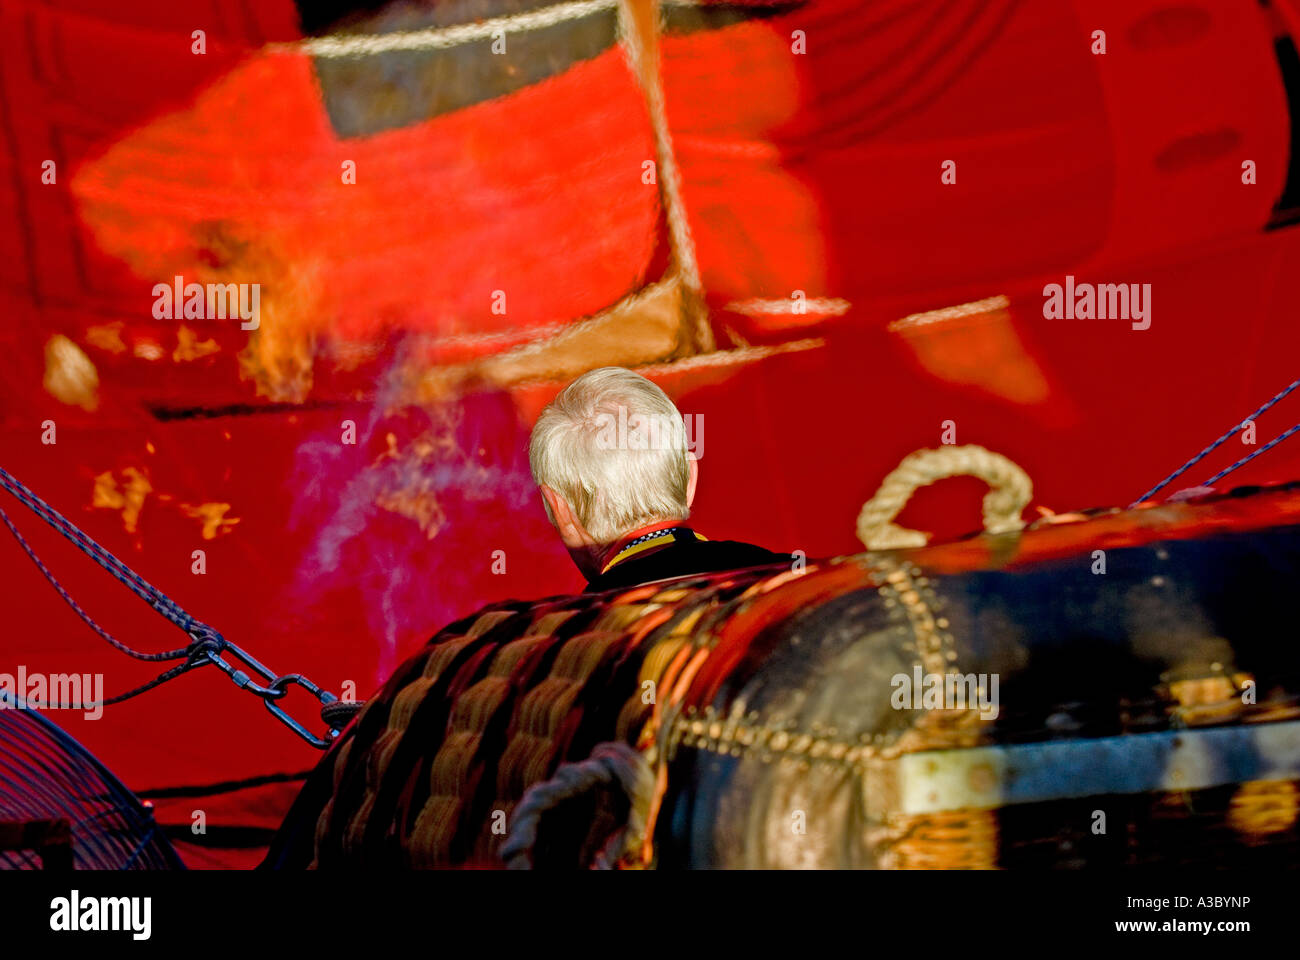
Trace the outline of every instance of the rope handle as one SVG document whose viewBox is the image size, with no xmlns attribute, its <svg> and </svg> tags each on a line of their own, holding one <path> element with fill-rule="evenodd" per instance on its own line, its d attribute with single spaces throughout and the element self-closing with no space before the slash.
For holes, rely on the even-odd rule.
<svg viewBox="0 0 1300 960">
<path fill-rule="evenodd" d="M 500 856 L 508 869 L 532 869 L 532 856 L 542 815 L 569 800 L 596 789 L 616 785 L 628 798 L 630 805 L 627 823 L 611 836 L 596 856 L 595 869 L 610 869 L 617 864 L 629 839 L 640 839 L 646 829 L 646 813 L 654 787 L 654 775 L 644 754 L 620 740 L 598 743 L 587 759 L 562 764 L 549 780 L 535 783 L 526 791 L 513 811 L 509 832 L 500 848 Z"/>
<path fill-rule="evenodd" d="M 1024 470 L 1008 458 L 978 445 L 967 445 L 918 450 L 908 455 L 883 481 L 873 497 L 863 505 L 857 520 L 857 536 L 868 550 L 885 550 L 925 546 L 930 534 L 897 526 L 893 522 L 917 488 L 952 476 L 971 475 L 983 480 L 990 488 L 983 501 L 983 522 L 986 533 L 997 534 L 1022 530 L 1025 525 L 1020 516 L 1032 497 L 1032 482 Z"/>
</svg>

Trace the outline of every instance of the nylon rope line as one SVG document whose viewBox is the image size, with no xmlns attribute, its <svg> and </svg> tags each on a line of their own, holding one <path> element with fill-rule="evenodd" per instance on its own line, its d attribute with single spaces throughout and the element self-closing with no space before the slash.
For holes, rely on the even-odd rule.
<svg viewBox="0 0 1300 960">
<path fill-rule="evenodd" d="M 1244 424 L 1257 418 L 1300 386 L 1300 379 L 1297 379 L 1231 428 L 1225 433 L 1162 480 L 1130 505 L 1129 510 L 1147 500 L 1212 452 L 1243 428 Z M 1269 448 L 1265 447 L 1254 454 L 1215 477 L 1217 479 L 1248 460 Z M 1271 446 L 1290 435 L 1290 431 L 1275 440 Z"/>
<path fill-rule="evenodd" d="M 115 638 L 90 617 L 71 596 L 30 546 L 13 523 L 6 511 L 0 508 L 0 517 L 20 546 L 60 596 L 83 621 L 97 634 L 116 649 L 136 659 L 147 661 L 161 661 L 181 658 L 187 655 L 187 647 L 151 654 L 138 651 Z"/>
<path fill-rule="evenodd" d="M 48 524 L 121 581 L 130 589 L 180 628 L 187 631 L 197 622 L 177 605 L 43 501 L 0 467 L 0 484 Z"/>
<path fill-rule="evenodd" d="M 43 520 L 167 619 L 192 638 L 196 631 L 211 635 L 215 632 L 189 614 L 177 604 L 56 511 L 4 469 L 0 467 L 0 485 Z M 176 651 L 168 651 L 171 655 L 162 659 L 177 659 Z M 30 547 L 25 547 L 31 557 Z"/>
<path fill-rule="evenodd" d="M 273 715 L 304 740 L 321 749 L 327 748 L 331 740 L 315 736 L 274 702 L 285 696 L 289 684 L 301 686 L 324 705 L 336 702 L 337 696 L 321 689 L 301 674 L 276 675 L 245 651 L 225 640 L 219 632 L 195 618 L 69 521 L 4 469 L 0 467 L 0 485 L 50 526 L 191 638 L 187 647 L 155 654 L 144 654 L 115 639 L 89 616 L 62 586 L 36 554 L 2 509 L 0 516 L 25 552 L 60 595 L 87 625 L 117 649 L 139 659 L 156 661 L 185 658 L 184 662 L 167 670 L 152 680 L 125 693 L 90 704 L 60 704 L 61 709 L 89 709 L 121 702 L 143 693 L 194 668 L 210 664 L 216 666 L 239 687 L 257 695 Z M 221 653 L 231 654 L 269 683 L 267 687 L 254 681 L 244 669 L 232 665 L 222 658 Z M 33 710 L 53 705 L 30 702 Z M 330 739 L 337 734 L 337 727 L 331 727 Z"/>
<path fill-rule="evenodd" d="M 78 710 L 90 710 L 123 702 L 148 691 L 198 666 L 196 663 L 188 661 L 165 671 L 153 679 L 124 693 L 97 701 L 87 702 L 53 704 L 34 701 L 23 698 L 20 702 L 25 708 L 38 710 L 47 709 Z"/>
<path fill-rule="evenodd" d="M 1206 481 L 1202 485 L 1208 487 L 1245 464 L 1276 446 L 1294 434 L 1300 431 L 1300 422 L 1290 428 L 1256 451 L 1242 458 Z"/>
</svg>

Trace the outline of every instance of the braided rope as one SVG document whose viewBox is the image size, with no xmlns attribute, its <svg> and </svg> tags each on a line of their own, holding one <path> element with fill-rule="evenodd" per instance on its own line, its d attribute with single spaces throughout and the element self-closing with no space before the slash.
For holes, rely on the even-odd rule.
<svg viewBox="0 0 1300 960">
<path fill-rule="evenodd" d="M 1279 444 L 1300 431 L 1300 422 L 1291 427 L 1259 449 L 1238 460 L 1202 483 L 1202 486 L 1209 487 L 1223 478 Z"/>
<path fill-rule="evenodd" d="M 657 178 L 669 232 L 673 261 L 685 287 L 694 297 L 685 297 L 684 309 L 695 314 L 690 317 L 694 352 L 707 353 L 714 349 L 713 333 L 706 316 L 695 301 L 701 293 L 702 284 L 694 242 L 681 189 L 681 179 L 668 120 L 662 83 L 659 48 L 661 0 L 644 0 L 651 4 L 651 21 L 647 36 L 638 28 L 636 14 L 632 7 L 633 0 L 619 0 L 618 17 L 623 49 L 646 101 L 659 168 Z"/>
<path fill-rule="evenodd" d="M 208 628 L 65 518 L 4 469 L 0 467 L 0 487 L 7 491 L 159 613 L 187 634 L 194 634 L 196 630 L 211 632 Z M 186 654 L 184 649 L 159 655 L 157 659 L 175 659 Z M 38 561 L 48 579 L 54 582 Z M 147 654 L 140 659 L 151 659 Z M 27 548 L 30 557 L 34 554 Z"/>
<path fill-rule="evenodd" d="M 1130 509 L 1149 499 L 1191 467 L 1203 459 L 1243 428 L 1246 422 L 1254 420 L 1294 391 L 1300 386 L 1299 378 L 1284 388 L 1251 413 L 1237 423 L 1146 492 L 1130 505 Z M 1251 458 L 1249 457 L 1211 479 L 1216 480 Z M 1289 432 L 1273 443 L 1277 443 L 1291 434 Z M 1269 448 L 1265 447 L 1256 453 L 1261 453 Z"/>
<path fill-rule="evenodd" d="M 768 299 L 756 298 L 742 301 L 733 301 L 726 304 L 724 309 L 736 312 L 749 317 L 771 317 L 796 315 L 796 306 L 802 306 L 802 313 L 814 317 L 830 315 L 839 316 L 847 313 L 851 306 L 849 301 L 838 298 L 808 298 L 802 301 L 796 301 L 790 298 Z"/>
<path fill-rule="evenodd" d="M 39 710 L 54 709 L 81 711 L 88 711 L 123 702 L 148 691 L 194 668 L 197 664 L 190 660 L 168 669 L 153 679 L 123 693 L 97 701 L 70 703 L 65 702 L 54 704 L 26 699 L 22 700 L 26 708 Z"/>
<path fill-rule="evenodd" d="M 857 521 L 857 536 L 868 550 L 882 550 L 924 546 L 928 539 L 926 533 L 897 526 L 892 522 L 917 488 L 953 476 L 972 475 L 991 486 L 983 501 L 984 531 L 995 534 L 1022 530 L 1025 525 L 1019 516 L 1032 497 L 1032 483 L 1027 473 L 1010 459 L 977 445 L 966 445 L 920 450 L 907 456 L 883 481 L 874 496 L 863 505 Z"/>
<path fill-rule="evenodd" d="M 528 789 L 514 809 L 511 828 L 501 848 L 501 856 L 509 869 L 530 869 L 541 816 L 564 802 L 602 785 L 618 783 L 631 801 L 627 824 L 607 842 L 596 858 L 596 867 L 607 869 L 618 859 L 613 854 L 628 836 L 640 838 L 644 834 L 648 809 L 655 785 L 655 777 L 644 754 L 625 743 L 615 741 L 598 744 L 587 759 L 561 765 L 549 780 L 535 784 Z"/>
<path fill-rule="evenodd" d="M 59 595 L 88 627 L 116 649 L 136 659 L 147 661 L 161 661 L 178 659 L 187 655 L 187 648 L 180 648 L 151 654 L 135 650 L 114 637 L 98 624 L 71 596 L 35 552 L 11 520 L 6 511 L 0 508 L 0 518 L 7 527 L 22 549 Z"/>
<path fill-rule="evenodd" d="M 184 629 L 206 628 L 83 533 L 1 467 L 0 485 L 117 578 L 169 620 Z M 60 596 L 86 625 L 117 650 L 139 660 L 154 662 L 186 658 L 190 652 L 188 646 L 152 654 L 138 651 L 118 640 L 96 622 L 73 598 L 35 552 L 4 510 L 0 507 L 0 518 L 28 557 Z M 26 707 L 33 709 L 89 710 L 126 701 L 186 672 L 198 664 L 188 660 L 165 671 L 156 678 L 118 695 L 93 702 L 51 704 L 27 700 Z"/>
<path fill-rule="evenodd" d="M 1 508 L 0 517 L 29 558 L 65 602 L 100 637 L 121 652 L 144 661 L 185 660 L 152 680 L 117 696 L 91 704 L 60 704 L 63 709 L 91 709 L 128 700 L 201 665 L 215 664 L 239 687 L 260 697 L 270 713 L 314 747 L 326 748 L 331 740 L 316 737 L 275 703 L 286 694 L 289 683 L 302 687 L 326 706 L 338 700 L 299 674 L 275 675 L 251 655 L 226 641 L 217 630 L 199 621 L 42 500 L 4 469 L 0 467 L 0 485 L 54 529 L 175 626 L 185 632 L 192 641 L 185 647 L 151 654 L 138 651 L 117 640 L 88 615 L 49 570 Z M 268 687 L 254 681 L 247 672 L 226 662 L 220 654 L 230 651 L 247 667 L 270 683 Z M 29 703 L 35 710 L 56 705 L 34 703 Z M 331 738 L 340 729 L 331 725 Z"/>
</svg>

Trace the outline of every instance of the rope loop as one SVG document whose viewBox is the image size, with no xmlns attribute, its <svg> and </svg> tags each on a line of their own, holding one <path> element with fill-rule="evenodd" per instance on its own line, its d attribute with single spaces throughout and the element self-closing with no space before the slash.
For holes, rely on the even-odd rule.
<svg viewBox="0 0 1300 960">
<path fill-rule="evenodd" d="M 609 869 L 618 862 L 618 850 L 626 848 L 626 838 L 640 838 L 644 831 L 655 779 L 649 763 L 641 752 L 621 741 L 597 743 L 588 759 L 562 764 L 549 780 L 533 784 L 525 793 L 514 810 L 510 830 L 501 848 L 501 856 L 509 869 L 531 869 L 533 852 L 542 815 L 563 803 L 603 785 L 618 784 L 629 799 L 630 809 L 626 825 L 612 836 L 596 858 L 595 868 Z"/>
<path fill-rule="evenodd" d="M 983 501 L 983 522 L 986 533 L 995 534 L 1020 531 L 1025 525 L 1020 516 L 1032 497 L 1032 482 L 1024 470 L 1008 458 L 978 445 L 966 445 L 919 450 L 907 456 L 883 481 L 873 497 L 862 506 L 857 522 L 857 536 L 868 550 L 885 550 L 924 546 L 929 539 L 926 533 L 897 526 L 893 522 L 917 488 L 952 476 L 971 475 L 983 480 L 990 488 Z"/>
</svg>

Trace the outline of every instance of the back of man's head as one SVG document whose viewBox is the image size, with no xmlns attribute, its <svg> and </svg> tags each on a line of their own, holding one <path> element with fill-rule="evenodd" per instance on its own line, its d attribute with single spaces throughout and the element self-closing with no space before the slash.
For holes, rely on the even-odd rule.
<svg viewBox="0 0 1300 960">
<path fill-rule="evenodd" d="M 659 521 L 685 519 L 689 514 L 690 468 L 685 427 L 679 411 L 663 391 L 646 378 L 620 367 L 605 367 L 588 372 L 568 385 L 543 411 L 532 432 L 529 455 L 533 479 L 563 497 L 592 539 L 605 544 L 640 526 Z M 555 519 L 548 503 L 548 515 Z"/>
</svg>

